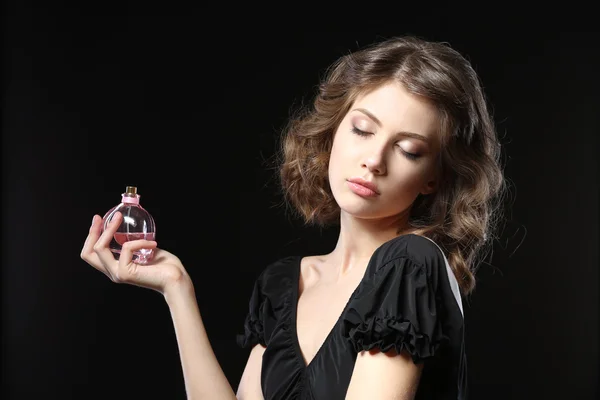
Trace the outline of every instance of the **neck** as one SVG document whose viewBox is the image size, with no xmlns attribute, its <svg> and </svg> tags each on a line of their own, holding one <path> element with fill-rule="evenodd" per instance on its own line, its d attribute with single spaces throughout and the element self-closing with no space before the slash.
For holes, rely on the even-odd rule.
<svg viewBox="0 0 600 400">
<path fill-rule="evenodd" d="M 389 218 L 373 219 L 362 219 L 351 216 L 342 211 L 340 218 L 340 230 L 338 240 L 334 249 L 329 255 L 334 263 L 339 267 L 338 273 L 341 277 L 358 268 L 363 273 L 374 251 L 384 243 L 399 235 L 399 231 L 405 230 L 408 226 L 408 209 L 407 212 Z"/>
</svg>

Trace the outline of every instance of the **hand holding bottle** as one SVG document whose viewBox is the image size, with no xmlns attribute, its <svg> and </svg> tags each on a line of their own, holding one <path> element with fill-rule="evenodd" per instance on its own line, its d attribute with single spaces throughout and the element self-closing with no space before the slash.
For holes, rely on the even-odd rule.
<svg viewBox="0 0 600 400">
<path fill-rule="evenodd" d="M 172 287 L 182 284 L 190 284 L 189 276 L 181 262 L 176 256 L 162 249 L 158 249 L 156 241 L 140 239 L 124 242 L 118 260 L 114 255 L 109 246 L 122 222 L 122 214 L 117 210 L 103 232 L 103 222 L 100 216 L 94 215 L 91 227 L 81 252 L 81 258 L 93 267 L 108 276 L 113 282 L 130 284 L 155 290 L 163 294 Z M 134 252 L 138 252 L 143 249 L 151 249 L 155 252 L 152 261 L 145 264 L 139 264 L 133 261 Z"/>
</svg>

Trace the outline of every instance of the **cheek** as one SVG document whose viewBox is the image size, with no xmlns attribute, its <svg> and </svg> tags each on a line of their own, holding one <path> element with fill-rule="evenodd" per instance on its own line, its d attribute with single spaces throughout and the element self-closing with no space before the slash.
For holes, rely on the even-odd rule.
<svg viewBox="0 0 600 400">
<path fill-rule="evenodd" d="M 351 162 L 359 157 L 361 151 L 364 147 L 365 143 L 360 141 L 359 137 L 347 132 L 339 132 L 335 137 L 332 146 L 331 153 L 331 157 L 336 159 L 339 162 L 346 163 Z"/>
<path fill-rule="evenodd" d="M 329 158 L 329 167 L 330 171 L 338 171 L 344 168 L 344 165 L 346 165 L 349 157 L 348 146 L 344 146 L 343 139 L 336 136 L 332 145 Z"/>
<path fill-rule="evenodd" d="M 334 141 L 329 155 L 328 170 L 329 179 L 335 179 L 336 175 L 336 171 L 339 169 L 338 164 L 339 157 L 338 152 L 338 147 L 335 140 Z"/>
<path fill-rule="evenodd" d="M 389 190 L 402 197 L 409 197 L 416 196 L 421 189 L 423 182 L 423 177 L 424 169 L 416 167 L 408 162 L 399 163 L 394 173 L 389 182 L 393 182 L 390 186 Z"/>
</svg>

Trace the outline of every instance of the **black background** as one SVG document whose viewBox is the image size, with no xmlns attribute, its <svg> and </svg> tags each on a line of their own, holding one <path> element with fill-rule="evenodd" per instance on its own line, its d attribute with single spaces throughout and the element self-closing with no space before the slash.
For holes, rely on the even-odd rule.
<svg viewBox="0 0 600 400">
<path fill-rule="evenodd" d="M 274 172 L 266 166 L 277 145 L 277 135 L 293 106 L 309 101 L 326 67 L 339 56 L 384 37 L 407 34 L 448 42 L 472 61 L 484 84 L 504 147 L 504 160 L 512 194 L 506 226 L 490 260 L 479 269 L 477 289 L 465 307 L 471 399 L 590 399 L 598 397 L 598 357 L 597 154 L 595 138 L 599 134 L 597 33 L 524 28 L 505 19 L 458 25 L 448 18 L 448 10 L 372 29 L 349 23 L 342 29 L 316 31 L 313 25 L 278 27 L 248 21 L 214 30 L 206 25 L 211 15 L 155 13 L 151 15 L 101 14 L 90 9 L 29 8 L 13 1 L 5 15 L 2 156 L 3 187 L 2 288 L 3 395 L 5 399 L 61 398 L 184 399 L 184 385 L 170 315 L 161 295 L 142 288 L 114 284 L 78 257 L 93 214 L 102 214 L 118 203 L 126 185 L 137 185 L 143 205 L 156 219 L 159 246 L 179 255 L 194 281 L 199 303 L 214 351 L 233 387 L 237 387 L 248 353 L 235 346 L 235 333 L 240 333 L 253 280 L 267 263 L 290 254 L 327 251 L 334 244 L 336 231 L 304 227 L 281 208 Z"/>
</svg>

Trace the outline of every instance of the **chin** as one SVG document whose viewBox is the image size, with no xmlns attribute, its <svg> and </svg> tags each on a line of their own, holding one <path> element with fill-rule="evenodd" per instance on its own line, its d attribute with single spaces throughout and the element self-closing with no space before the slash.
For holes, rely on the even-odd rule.
<svg viewBox="0 0 600 400">
<path fill-rule="evenodd" d="M 381 218 L 387 216 L 385 212 L 384 214 L 378 207 L 376 207 L 372 204 L 367 204 L 364 200 L 360 202 L 363 204 L 356 204 L 359 202 L 352 202 L 347 200 L 343 202 L 338 202 L 341 212 L 348 215 L 356 218 L 365 219 L 372 219 Z"/>
<path fill-rule="evenodd" d="M 351 217 L 362 219 L 378 219 L 398 217 L 405 211 L 405 208 L 398 209 L 398 207 L 381 207 L 385 205 L 378 201 L 382 199 L 365 199 L 358 196 L 353 193 L 349 193 L 348 195 L 340 196 L 336 200 L 341 212 Z"/>
<path fill-rule="evenodd" d="M 352 210 L 342 209 L 342 212 L 346 215 L 353 218 L 361 220 L 379 220 L 392 217 L 392 215 L 385 213 L 381 213 L 365 211 L 364 210 L 360 211 Z"/>
</svg>

